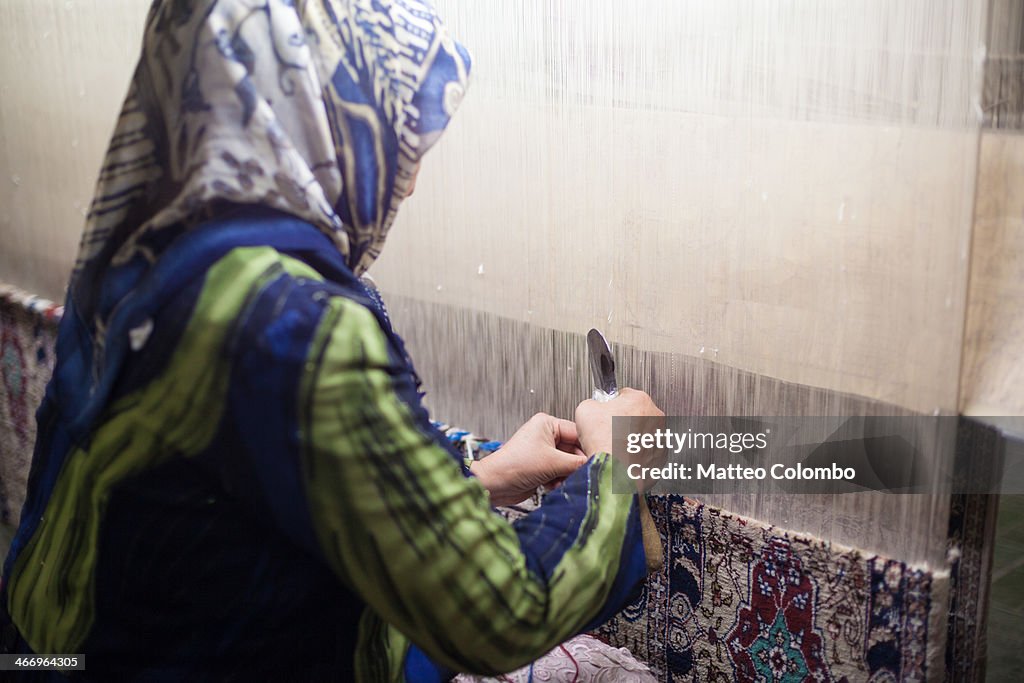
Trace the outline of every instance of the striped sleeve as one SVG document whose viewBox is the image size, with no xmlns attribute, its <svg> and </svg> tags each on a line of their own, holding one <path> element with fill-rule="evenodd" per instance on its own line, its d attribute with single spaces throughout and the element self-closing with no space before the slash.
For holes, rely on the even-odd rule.
<svg viewBox="0 0 1024 683">
<path fill-rule="evenodd" d="M 402 383 L 411 381 L 390 354 L 387 339 L 370 311 L 349 299 L 332 298 L 315 337 L 302 390 L 303 464 L 311 516 L 322 552 L 337 574 L 354 588 L 376 614 L 407 637 L 434 661 L 458 671 L 498 674 L 524 665 L 579 631 L 615 614 L 646 575 L 635 496 L 612 493 L 612 458 L 596 455 L 547 499 L 542 507 L 513 526 L 492 511 L 485 491 L 474 478 L 465 478 L 454 457 L 436 442 L 426 417 L 403 400 Z M 394 664 L 389 671 L 360 672 L 363 679 L 395 679 Z"/>
</svg>

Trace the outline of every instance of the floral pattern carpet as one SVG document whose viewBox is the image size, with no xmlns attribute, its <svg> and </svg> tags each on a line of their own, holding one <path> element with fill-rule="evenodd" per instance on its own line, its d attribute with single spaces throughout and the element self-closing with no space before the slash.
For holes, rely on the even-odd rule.
<svg viewBox="0 0 1024 683">
<path fill-rule="evenodd" d="M 666 681 L 746 681 L 795 683 L 805 681 L 908 681 L 941 678 L 942 650 L 931 643 L 944 644 L 945 611 L 948 599 L 948 576 L 791 533 L 675 495 L 650 497 L 649 505 L 664 542 L 666 562 L 661 571 L 650 576 L 642 593 L 635 602 L 597 632 L 613 645 L 627 647 Z"/>
</svg>

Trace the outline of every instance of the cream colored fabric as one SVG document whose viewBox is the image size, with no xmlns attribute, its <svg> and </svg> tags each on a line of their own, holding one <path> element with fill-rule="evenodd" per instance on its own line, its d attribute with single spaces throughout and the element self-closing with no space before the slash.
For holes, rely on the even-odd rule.
<svg viewBox="0 0 1024 683">
<path fill-rule="evenodd" d="M 573 638 L 530 665 L 504 675 L 485 677 L 462 674 L 453 679 L 453 683 L 528 683 L 532 681 L 558 683 L 653 683 L 657 680 L 648 667 L 634 658 L 627 649 L 612 647 L 591 636 L 584 635 Z"/>
</svg>

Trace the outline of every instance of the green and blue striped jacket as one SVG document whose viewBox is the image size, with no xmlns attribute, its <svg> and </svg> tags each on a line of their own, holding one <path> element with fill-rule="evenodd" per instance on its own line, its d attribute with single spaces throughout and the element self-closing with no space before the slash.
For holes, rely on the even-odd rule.
<svg viewBox="0 0 1024 683">
<path fill-rule="evenodd" d="M 22 522 L 4 568 L 2 601 L 23 652 L 86 654 L 86 677 L 98 680 L 442 680 L 454 671 L 501 672 L 520 667 L 566 639 L 609 618 L 631 597 L 646 573 L 635 496 L 612 494 L 612 461 L 597 454 L 528 516 L 511 525 L 491 509 L 486 493 L 427 417 L 412 367 L 375 294 L 361 285 L 322 233 L 297 220 L 276 214 L 243 212 L 186 233 L 143 275 L 128 265 L 107 275 L 97 306 L 116 299 L 104 350 L 91 347 L 70 299 L 58 340 L 58 364 L 39 415 L 39 435 Z"/>
</svg>

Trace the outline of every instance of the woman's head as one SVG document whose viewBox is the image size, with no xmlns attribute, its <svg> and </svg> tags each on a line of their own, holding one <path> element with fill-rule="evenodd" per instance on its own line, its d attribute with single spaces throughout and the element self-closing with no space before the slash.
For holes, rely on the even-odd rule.
<svg viewBox="0 0 1024 683">
<path fill-rule="evenodd" d="M 163 0 L 155 3 L 147 21 L 142 55 L 105 161 L 83 239 L 75 276 L 134 259 L 153 259 L 169 238 L 222 202 L 260 204 L 285 211 L 310 222 L 333 239 L 353 270 L 361 273 L 376 257 L 402 199 L 411 191 L 420 159 L 443 131 L 468 86 L 469 54 L 450 39 L 429 4 L 416 0 Z"/>
</svg>

